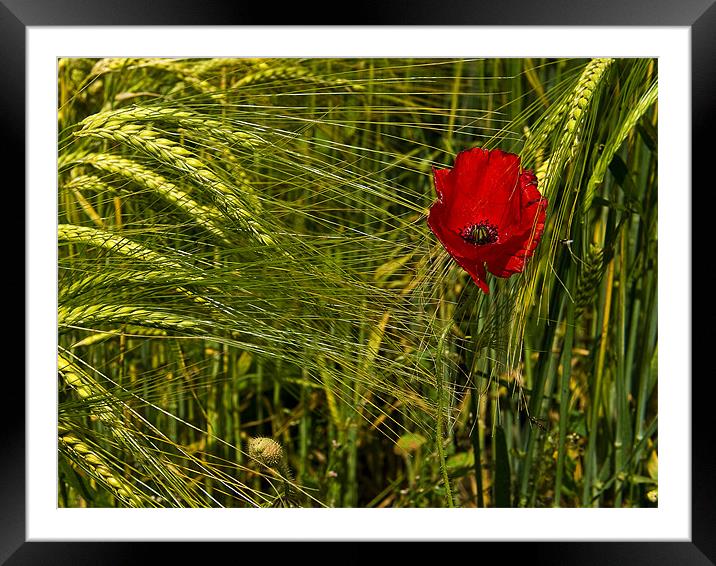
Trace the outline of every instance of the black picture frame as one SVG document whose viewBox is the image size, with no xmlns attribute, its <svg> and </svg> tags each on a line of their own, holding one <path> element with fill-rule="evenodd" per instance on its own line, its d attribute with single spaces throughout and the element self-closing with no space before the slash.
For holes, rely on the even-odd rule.
<svg viewBox="0 0 716 566">
<path fill-rule="evenodd" d="M 685 26 L 691 29 L 692 69 L 692 186 L 711 191 L 713 184 L 710 162 L 714 127 L 713 101 L 716 97 L 716 5 L 713 0 L 613 0 L 570 2 L 563 0 L 479 2 L 376 1 L 356 3 L 354 9 L 338 8 L 335 3 L 282 3 L 280 10 L 265 3 L 169 0 L 151 2 L 96 0 L 0 0 L 0 64 L 5 80 L 0 92 L 3 159 L 12 165 L 25 162 L 25 35 L 27 26 L 112 25 L 506 25 L 613 26 Z M 672 564 L 687 565 L 716 564 L 716 453 L 713 448 L 713 396 L 706 394 L 711 373 L 691 372 L 691 360 L 684 360 L 685 376 L 665 376 L 681 379 L 692 376 L 692 407 L 692 537 L 690 542 L 568 542 L 482 543 L 502 546 L 489 548 L 520 564 Z M 0 563 L 14 566 L 24 564 L 120 564 L 143 563 L 160 558 L 170 564 L 223 559 L 203 544 L 27 542 L 25 532 L 25 386 L 15 372 L 6 372 L 3 391 L 6 395 L 0 489 Z M 344 560 L 345 555 L 360 561 L 385 559 L 395 552 L 371 548 L 379 543 L 365 542 L 352 552 L 325 546 L 306 555 L 311 560 L 325 561 Z M 295 551 L 280 544 L 269 552 L 255 543 L 239 543 L 258 551 L 259 559 L 277 563 Z M 444 559 L 456 552 L 458 557 L 475 559 L 489 555 L 465 545 L 481 543 L 450 543 L 450 550 L 442 549 Z M 710 333 L 698 331 L 694 323 L 683 331 L 692 335 L 692 352 L 704 351 Z M 401 560 L 410 560 L 412 554 L 425 553 L 424 544 L 400 544 Z M 16 195 L 25 180 L 20 167 L 21 177 L 4 185 Z M 247 559 L 246 546 L 231 560 Z M 707 221 L 700 223 L 692 216 L 692 227 L 708 225 Z M 21 202 L 26 215 L 32 203 Z M 29 301 L 25 287 L 19 292 Z M 234 552 L 224 544 L 219 550 Z M 692 259 L 700 256 L 692 248 Z"/>
</svg>

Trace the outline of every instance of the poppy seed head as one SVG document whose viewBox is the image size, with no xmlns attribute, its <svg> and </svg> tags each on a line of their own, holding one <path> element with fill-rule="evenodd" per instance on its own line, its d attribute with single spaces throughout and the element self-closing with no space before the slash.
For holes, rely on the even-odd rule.
<svg viewBox="0 0 716 566">
<path fill-rule="evenodd" d="M 478 246 L 495 243 L 498 238 L 498 231 L 496 226 L 486 221 L 483 221 L 478 223 L 467 226 L 460 231 L 460 236 L 468 243 Z"/>
</svg>

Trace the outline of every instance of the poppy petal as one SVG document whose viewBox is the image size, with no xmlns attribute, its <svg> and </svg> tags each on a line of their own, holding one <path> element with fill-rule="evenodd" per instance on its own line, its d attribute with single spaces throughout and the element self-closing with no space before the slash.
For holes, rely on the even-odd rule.
<svg viewBox="0 0 716 566">
<path fill-rule="evenodd" d="M 524 270 L 526 260 L 532 256 L 543 234 L 546 215 L 545 211 L 547 203 L 546 199 L 540 198 L 536 205 L 537 210 L 524 215 L 533 217 L 533 223 L 524 232 L 514 235 L 486 258 L 487 268 L 493 274 L 500 277 L 506 277 Z"/>
<path fill-rule="evenodd" d="M 451 255 L 463 257 L 469 259 L 476 259 L 479 254 L 479 250 L 474 246 L 465 241 L 460 235 L 459 231 L 452 229 L 449 224 L 449 218 L 450 210 L 444 205 L 438 201 L 431 206 L 428 217 L 428 224 L 431 229 Z"/>
<path fill-rule="evenodd" d="M 445 199 L 450 197 L 452 193 L 452 183 L 450 177 L 450 169 L 433 169 L 433 172 L 436 192 L 439 200 L 443 201 Z"/>
<path fill-rule="evenodd" d="M 450 173 L 453 192 L 445 201 L 451 211 L 449 222 L 451 228 L 455 231 L 459 231 L 477 219 L 485 221 L 498 226 L 506 223 L 506 218 L 513 217 L 515 203 L 510 202 L 518 187 L 519 157 L 497 150 L 490 151 L 476 148 L 457 155 L 455 166 Z"/>
<path fill-rule="evenodd" d="M 487 275 L 483 261 L 471 261 L 465 258 L 462 258 L 458 256 L 454 256 L 454 258 L 461 267 L 466 270 L 473 280 L 485 294 L 489 294 L 489 287 L 486 281 Z"/>
</svg>

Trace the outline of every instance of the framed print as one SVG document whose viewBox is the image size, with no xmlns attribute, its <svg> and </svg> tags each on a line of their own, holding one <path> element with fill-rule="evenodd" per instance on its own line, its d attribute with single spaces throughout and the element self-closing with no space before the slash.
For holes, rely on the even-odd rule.
<svg viewBox="0 0 716 566">
<path fill-rule="evenodd" d="M 708 2 L 604 5 L 566 10 L 558 6 L 487 6 L 478 13 L 465 6 L 380 6 L 351 22 L 322 21 L 292 7 L 280 16 L 253 6 L 111 3 L 4 3 L 0 7 L 4 67 L 12 72 L 4 96 L 7 164 L 25 162 L 26 260 L 26 381 L 8 396 L 19 413 L 10 420 L 5 471 L 1 559 L 9 563 L 121 563 L 146 558 L 147 542 L 256 542 L 362 542 L 493 542 L 533 563 L 710 563 L 716 560 L 711 426 L 703 380 L 692 369 L 692 186 L 706 186 L 711 110 L 715 10 Z M 202 546 L 179 545 L 183 560 L 204 559 Z M 346 545 L 331 545 L 331 559 Z"/>
</svg>

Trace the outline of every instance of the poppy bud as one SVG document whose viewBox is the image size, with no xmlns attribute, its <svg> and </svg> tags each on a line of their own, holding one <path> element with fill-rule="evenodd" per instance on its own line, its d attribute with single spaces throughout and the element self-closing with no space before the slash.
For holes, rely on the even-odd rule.
<svg viewBox="0 0 716 566">
<path fill-rule="evenodd" d="M 270 438 L 262 437 L 250 438 L 248 445 L 250 457 L 255 459 L 262 464 L 270 468 L 275 468 L 279 467 L 283 460 L 284 454 L 283 449 L 279 443 Z"/>
</svg>

